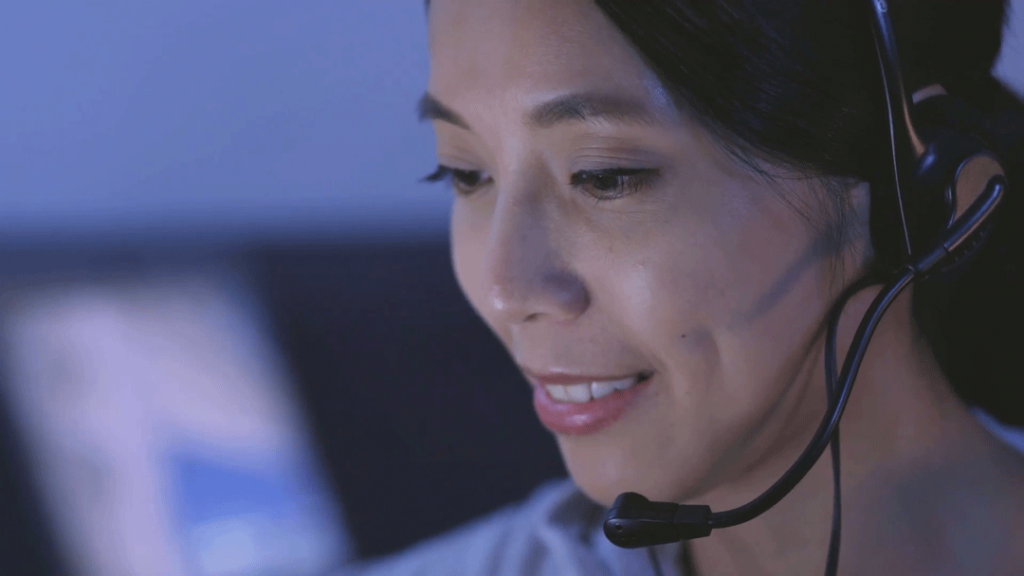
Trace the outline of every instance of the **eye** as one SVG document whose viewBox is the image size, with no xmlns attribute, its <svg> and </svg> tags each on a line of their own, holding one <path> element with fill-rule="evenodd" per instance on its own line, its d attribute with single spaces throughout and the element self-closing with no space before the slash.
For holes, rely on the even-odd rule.
<svg viewBox="0 0 1024 576">
<path fill-rule="evenodd" d="M 438 165 L 437 169 L 432 173 L 422 178 L 421 181 L 434 183 L 435 182 L 446 182 L 460 195 L 466 196 L 476 191 L 480 188 L 492 182 L 492 178 L 483 171 L 473 170 L 463 170 L 442 165 Z"/>
<path fill-rule="evenodd" d="M 570 179 L 570 184 L 573 188 L 581 191 L 599 201 L 611 200 L 623 197 L 641 190 L 652 183 L 657 177 L 660 172 L 656 169 L 634 168 L 610 168 L 597 170 L 583 170 L 573 173 Z"/>
</svg>

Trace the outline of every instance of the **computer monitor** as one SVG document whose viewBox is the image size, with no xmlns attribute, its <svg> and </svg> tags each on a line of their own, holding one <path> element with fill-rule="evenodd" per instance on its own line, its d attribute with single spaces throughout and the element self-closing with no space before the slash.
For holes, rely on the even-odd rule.
<svg viewBox="0 0 1024 576">
<path fill-rule="evenodd" d="M 286 369 L 245 282 L 236 274 L 203 272 L 37 285 L 5 293 L 0 304 L 0 352 L 5 373 L 1 393 L 29 461 L 26 473 L 36 487 L 55 542 L 73 574 L 94 576 L 258 576 L 274 574 L 321 576 L 352 558 L 353 550 L 338 500 L 333 494 Z"/>
</svg>

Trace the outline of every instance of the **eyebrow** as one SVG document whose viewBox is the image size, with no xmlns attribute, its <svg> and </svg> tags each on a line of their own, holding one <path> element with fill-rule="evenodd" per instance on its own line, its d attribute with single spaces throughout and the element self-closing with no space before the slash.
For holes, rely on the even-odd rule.
<svg viewBox="0 0 1024 576">
<path fill-rule="evenodd" d="M 439 121 L 446 122 L 467 130 L 471 130 L 467 122 L 459 115 L 428 92 L 420 98 L 417 106 L 418 118 L 421 121 Z"/>
<path fill-rule="evenodd" d="M 616 95 L 587 92 L 581 92 L 558 96 L 535 107 L 527 116 L 528 125 L 539 128 L 550 128 L 560 123 L 573 122 L 591 122 L 597 120 L 651 124 L 659 123 L 657 115 L 641 101 Z M 428 92 L 421 97 L 418 104 L 418 116 L 421 121 L 443 121 L 467 130 L 471 130 L 468 123 L 457 113 Z"/>
</svg>

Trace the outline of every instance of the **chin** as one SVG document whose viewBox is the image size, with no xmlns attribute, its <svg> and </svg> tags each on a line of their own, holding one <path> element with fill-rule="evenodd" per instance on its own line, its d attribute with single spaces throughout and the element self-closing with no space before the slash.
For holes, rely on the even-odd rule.
<svg viewBox="0 0 1024 576">
<path fill-rule="evenodd" d="M 682 502 L 688 491 L 684 470 L 674 470 L 661 459 L 661 465 L 653 465 L 658 459 L 650 460 L 629 450 L 617 449 L 607 444 L 601 445 L 597 439 L 559 436 L 558 442 L 565 465 L 574 482 L 586 496 L 605 507 L 610 507 L 619 495 L 626 492 L 637 492 L 652 500 L 661 501 Z"/>
</svg>

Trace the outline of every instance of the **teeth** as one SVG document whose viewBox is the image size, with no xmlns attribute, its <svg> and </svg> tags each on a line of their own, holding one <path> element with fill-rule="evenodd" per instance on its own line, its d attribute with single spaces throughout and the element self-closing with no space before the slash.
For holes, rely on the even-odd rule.
<svg viewBox="0 0 1024 576">
<path fill-rule="evenodd" d="M 586 402 L 592 399 L 590 388 L 590 384 L 580 384 L 576 385 L 564 386 L 569 402 L 580 403 Z"/>
<path fill-rule="evenodd" d="M 616 390 L 624 390 L 629 388 L 636 384 L 638 380 L 634 378 L 629 379 L 625 379 L 614 382 L 613 385 Z"/>
<path fill-rule="evenodd" d="M 598 399 L 610 394 L 616 390 L 615 384 L 610 382 L 594 382 L 590 384 L 590 393 L 593 399 Z"/>
<path fill-rule="evenodd" d="M 556 401 L 578 403 L 582 403 L 605 397 L 614 392 L 628 389 L 638 383 L 640 379 L 636 377 L 632 377 L 614 381 L 598 381 L 587 384 L 568 385 L 546 385 L 545 387 L 550 397 Z"/>
<path fill-rule="evenodd" d="M 547 385 L 546 388 L 549 395 L 554 399 L 560 401 L 568 401 L 568 397 L 566 393 L 566 387 L 558 385 Z"/>
</svg>

